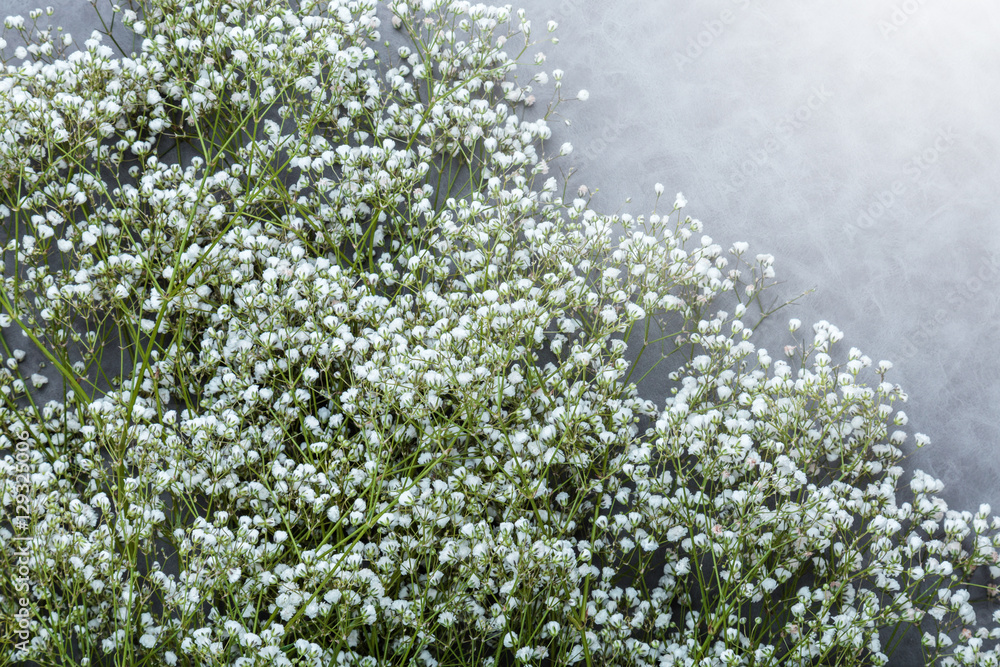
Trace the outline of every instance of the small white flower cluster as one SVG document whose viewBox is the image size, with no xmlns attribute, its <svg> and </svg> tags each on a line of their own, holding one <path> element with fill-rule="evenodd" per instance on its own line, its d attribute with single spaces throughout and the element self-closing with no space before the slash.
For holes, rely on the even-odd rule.
<svg viewBox="0 0 1000 667">
<path fill-rule="evenodd" d="M 884 379 L 887 370 L 853 348 L 835 364 L 842 332 L 825 321 L 793 353 L 797 367 L 756 346 L 749 307 L 774 276 L 773 258 L 735 242 L 727 252 L 680 212 L 688 202 L 679 192 L 668 215 L 601 215 L 545 175 L 550 162 L 572 154 L 569 141 L 552 150 L 548 119 L 522 120 L 534 91 L 511 80 L 518 63 L 502 49 L 531 38 L 525 13 L 452 0 L 392 1 L 387 8 L 356 0 L 295 3 L 149 0 L 142 14 L 116 8 L 142 41 L 142 53 L 117 59 L 98 33 L 65 59 L 51 31 L 28 32 L 19 16 L 5 23 L 32 43 L 0 77 L 0 215 L 8 229 L 0 324 L 45 350 L 65 392 L 60 401 L 34 402 L 17 349 L 0 366 L 0 491 L 5 517 L 31 513 L 31 541 L 12 540 L 19 523 L 0 526 L 0 563 L 12 572 L 28 548 L 32 641 L 2 649 L 5 661 L 64 661 L 69 637 L 78 637 L 80 665 L 111 655 L 124 664 L 343 665 L 591 664 L 672 665 L 886 664 L 881 631 L 898 623 L 935 625 L 923 642 L 927 664 L 996 665 L 999 628 L 979 627 L 968 584 L 974 576 L 1000 577 L 1000 522 L 985 505 L 975 514 L 948 509 L 939 482 L 918 471 L 899 505 L 905 393 Z M 658 347 L 664 357 L 684 357 L 662 406 L 639 396 L 626 352 Z M 379 55 L 381 15 L 412 44 Z M 97 371 L 109 346 L 123 349 L 121 375 L 106 381 Z M 22 596 L 13 578 L 0 584 L 3 618 L 13 618 Z M 168 162 L 164 150 L 178 145 L 198 155 Z M 51 379 L 33 372 L 35 389 Z"/>
</svg>

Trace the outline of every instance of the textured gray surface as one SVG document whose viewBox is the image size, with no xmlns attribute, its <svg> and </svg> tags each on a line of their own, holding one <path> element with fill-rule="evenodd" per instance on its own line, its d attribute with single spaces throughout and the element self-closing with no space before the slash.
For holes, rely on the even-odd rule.
<svg viewBox="0 0 1000 667">
<path fill-rule="evenodd" d="M 573 182 L 601 188 L 596 206 L 638 214 L 651 209 L 654 181 L 684 192 L 690 203 L 687 212 L 705 223 L 705 231 L 724 247 L 735 240 L 747 240 L 756 251 L 774 253 L 781 292 L 789 298 L 813 287 L 817 291 L 778 317 L 831 321 L 846 333 L 844 344 L 857 346 L 874 359 L 891 359 L 896 365 L 890 376 L 908 391 L 909 431 L 929 434 L 933 444 L 908 460 L 947 482 L 945 496 L 953 506 L 972 509 L 987 501 L 1000 511 L 1000 381 L 1000 360 L 995 353 L 1000 298 L 995 287 L 1000 271 L 1000 159 L 1000 128 L 994 119 L 1000 100 L 1000 8 L 989 2 L 946 3 L 878 0 L 784 3 L 747 0 L 715 0 L 692 3 L 631 0 L 609 3 L 569 0 L 558 3 L 535 0 L 525 5 L 541 27 L 549 18 L 559 22 L 560 45 L 546 48 L 549 66 L 566 70 L 566 90 L 589 89 L 591 99 L 568 110 L 579 172 Z M 779 331 L 762 331 L 761 343 L 776 352 L 789 340 Z"/>
<path fill-rule="evenodd" d="M 909 431 L 927 433 L 934 444 L 910 457 L 906 466 L 923 468 L 946 482 L 945 499 L 956 509 L 973 509 L 988 501 L 1000 512 L 1000 358 L 995 351 L 1000 314 L 997 279 L 1000 274 L 1000 126 L 994 117 L 1000 105 L 1000 5 L 982 0 L 962 2 L 863 0 L 781 2 L 762 0 L 615 0 L 531 0 L 524 3 L 540 35 L 548 19 L 559 21 L 559 46 L 546 45 L 547 69 L 565 69 L 564 92 L 589 89 L 590 100 L 561 109 L 574 123 L 559 130 L 559 140 L 573 141 L 574 184 L 601 190 L 593 202 L 599 210 L 649 213 L 656 181 L 688 196 L 688 213 L 705 222 L 705 231 L 724 247 L 737 240 L 749 241 L 753 251 L 774 253 L 779 280 L 787 281 L 774 292 L 789 298 L 813 287 L 816 291 L 777 319 L 830 320 L 846 333 L 843 347 L 857 346 L 874 359 L 891 359 L 896 366 L 889 377 L 909 391 Z M 80 44 L 99 23 L 88 1 L 49 0 L 57 10 L 50 23 L 67 27 Z M 758 343 L 776 352 L 791 341 L 780 325 L 762 328 Z M 21 0 L 0 0 L 0 16 L 32 9 Z"/>
</svg>

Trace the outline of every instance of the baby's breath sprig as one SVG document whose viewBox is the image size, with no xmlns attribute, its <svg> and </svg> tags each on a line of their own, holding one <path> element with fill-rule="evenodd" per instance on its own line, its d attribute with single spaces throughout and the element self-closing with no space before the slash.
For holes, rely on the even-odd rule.
<svg viewBox="0 0 1000 667">
<path fill-rule="evenodd" d="M 682 193 L 647 217 L 600 214 L 548 171 L 574 154 L 552 129 L 565 74 L 554 69 L 551 103 L 527 113 L 550 80 L 543 53 L 527 60 L 538 32 L 524 11 L 449 0 L 297 2 L 144 0 L 110 8 L 136 44 L 98 31 L 67 56 L 72 39 L 41 28 L 42 10 L 7 18 L 0 48 L 21 39 L 0 79 L 0 215 L 4 225 L 0 434 L 3 516 L 0 556 L 4 571 L 25 573 L 0 583 L 4 662 L 143 665 L 725 665 L 886 664 L 902 628 L 919 627 L 926 664 L 995 665 L 1000 627 L 982 625 L 973 604 L 999 575 L 1000 522 L 985 505 L 975 514 L 948 509 L 939 482 L 920 471 L 901 489 L 906 394 L 858 349 L 838 356 L 841 331 L 822 321 L 781 360 L 757 345 L 753 329 L 772 312 L 760 299 L 774 279 L 773 257 L 736 242 L 725 251 L 687 214 Z M 671 393 L 659 404 L 639 396 L 639 358 L 652 355 L 651 372 L 669 373 Z M 45 357 L 46 368 L 29 366 L 30 345 Z"/>
</svg>

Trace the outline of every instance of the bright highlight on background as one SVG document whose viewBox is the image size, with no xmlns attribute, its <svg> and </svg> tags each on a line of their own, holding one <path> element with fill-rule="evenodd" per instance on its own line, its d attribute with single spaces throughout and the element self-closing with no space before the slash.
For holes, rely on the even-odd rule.
<svg viewBox="0 0 1000 667">
<path fill-rule="evenodd" d="M 957 505 L 981 498 L 1000 503 L 1000 382 L 1000 362 L 994 353 L 1000 306 L 995 285 L 1000 273 L 1000 125 L 995 121 L 1000 102 L 1000 6 L 990 2 L 947 3 L 933 0 L 778 3 L 764 0 L 718 0 L 696 3 L 631 0 L 609 4 L 579 0 L 551 3 L 537 0 L 527 5 L 542 18 L 559 21 L 560 45 L 547 48 L 548 64 L 567 70 L 567 86 L 588 88 L 591 99 L 572 112 L 577 182 L 600 188 L 598 204 L 639 213 L 647 208 L 651 198 L 635 194 L 637 183 L 660 181 L 688 196 L 690 213 L 709 224 L 718 243 L 742 238 L 776 257 L 775 269 L 790 297 L 812 287 L 817 290 L 791 313 L 805 321 L 829 319 L 870 356 L 894 360 L 899 381 L 909 390 L 912 420 L 937 443 L 909 460 L 943 478 Z M 775 350 L 783 342 L 776 329 Z"/>
</svg>

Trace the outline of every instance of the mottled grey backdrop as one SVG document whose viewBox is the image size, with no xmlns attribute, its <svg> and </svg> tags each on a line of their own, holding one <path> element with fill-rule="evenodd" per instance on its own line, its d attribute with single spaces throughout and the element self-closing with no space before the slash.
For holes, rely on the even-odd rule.
<svg viewBox="0 0 1000 667">
<path fill-rule="evenodd" d="M 615 2 L 531 0 L 525 4 L 542 32 L 547 19 L 557 20 L 560 44 L 546 47 L 547 65 L 564 69 L 566 92 L 589 89 L 589 101 L 567 106 L 578 174 L 573 182 L 601 188 L 595 206 L 638 214 L 652 207 L 654 182 L 662 182 L 670 193 L 682 190 L 690 202 L 686 212 L 705 222 L 705 231 L 724 247 L 739 239 L 773 255 L 781 293 L 789 298 L 813 287 L 815 292 L 775 317 L 830 321 L 846 333 L 842 346 L 857 346 L 874 360 L 889 359 L 896 365 L 890 377 L 908 392 L 909 431 L 929 434 L 933 443 L 907 461 L 946 481 L 945 496 L 956 509 L 975 509 L 983 501 L 1000 511 L 1000 357 L 996 352 L 1000 319 L 1000 117 L 1000 5 L 983 0 L 949 3 L 926 0 L 858 0 L 781 2 L 774 0 L 619 0 Z M 790 338 L 779 326 L 757 342 L 777 354 Z"/>
</svg>

